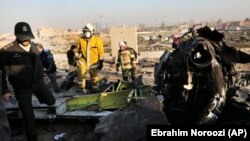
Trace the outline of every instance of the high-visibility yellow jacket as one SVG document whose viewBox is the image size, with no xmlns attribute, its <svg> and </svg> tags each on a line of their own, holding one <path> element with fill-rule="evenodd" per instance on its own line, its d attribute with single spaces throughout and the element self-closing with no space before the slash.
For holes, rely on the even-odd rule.
<svg viewBox="0 0 250 141">
<path fill-rule="evenodd" d="M 127 47 L 127 48 L 123 50 L 119 50 L 118 53 L 117 65 L 120 66 L 121 66 L 122 69 L 131 69 L 136 63 L 136 59 L 135 55 L 137 56 L 135 51 L 131 48 Z"/>
<path fill-rule="evenodd" d="M 99 37 L 92 35 L 93 36 L 89 39 L 84 39 L 83 37 L 79 40 L 77 48 L 80 55 L 80 60 L 84 61 L 81 63 L 85 63 L 85 64 L 87 67 L 87 69 L 93 68 L 97 68 L 99 65 L 99 60 L 104 60 L 104 49 L 102 40 Z"/>
</svg>

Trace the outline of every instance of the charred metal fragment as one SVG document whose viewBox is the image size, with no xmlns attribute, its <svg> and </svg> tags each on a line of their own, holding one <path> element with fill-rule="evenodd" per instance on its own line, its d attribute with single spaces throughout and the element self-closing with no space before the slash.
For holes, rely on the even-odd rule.
<svg viewBox="0 0 250 141">
<path fill-rule="evenodd" d="M 177 48 L 165 58 L 166 54 L 161 57 L 160 62 L 155 68 L 155 77 L 158 94 L 163 94 L 165 101 L 164 99 L 165 112 L 171 124 L 213 124 L 217 122 L 225 106 L 228 88 L 230 88 L 233 84 L 233 77 L 235 73 L 234 67 L 234 63 L 245 63 L 250 62 L 250 55 L 240 51 L 235 47 L 227 45 L 223 40 L 224 35 L 215 30 L 212 31 L 209 27 L 204 27 L 195 31 L 191 31 L 183 35 Z"/>
<path fill-rule="evenodd" d="M 157 97 L 153 96 L 152 97 L 148 97 L 141 101 L 125 109 L 120 109 L 109 115 L 100 119 L 100 121 L 96 126 L 94 131 L 93 138 L 99 138 L 96 140 L 103 141 L 108 141 L 112 140 L 117 141 L 133 141 L 146 140 L 146 135 L 145 133 L 147 125 L 154 124 L 161 125 L 159 124 L 165 125 L 170 124 L 168 120 L 165 116 L 163 111 L 162 110 L 162 106 L 160 102 Z"/>
</svg>

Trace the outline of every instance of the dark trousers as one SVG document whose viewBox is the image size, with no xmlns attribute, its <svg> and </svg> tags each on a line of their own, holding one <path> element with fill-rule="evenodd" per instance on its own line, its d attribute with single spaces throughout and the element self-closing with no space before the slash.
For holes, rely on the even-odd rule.
<svg viewBox="0 0 250 141">
<path fill-rule="evenodd" d="M 131 77 L 132 81 L 135 80 L 135 74 L 136 68 L 132 67 L 131 70 Z"/>
<path fill-rule="evenodd" d="M 135 68 L 130 68 L 132 69 L 123 69 L 122 72 L 123 80 L 126 81 L 131 81 L 132 79 L 132 82 L 135 78 Z"/>
<path fill-rule="evenodd" d="M 51 82 L 55 92 L 58 93 L 56 92 L 60 92 L 60 89 L 57 83 L 57 81 L 56 72 L 54 73 L 47 73 L 47 75 L 49 78 Z"/>
<path fill-rule="evenodd" d="M 35 118 L 32 103 L 32 94 L 34 93 L 38 99 L 40 103 L 44 103 L 48 105 L 52 105 L 55 103 L 55 99 L 53 95 L 49 89 L 46 85 L 43 80 L 40 80 L 38 83 L 34 84 L 32 88 L 27 88 L 19 89 L 21 88 L 15 89 L 14 87 L 14 90 L 16 98 L 19 102 L 19 107 L 21 110 L 26 130 L 27 140 L 30 141 L 37 141 L 37 136 L 35 122 Z"/>
</svg>

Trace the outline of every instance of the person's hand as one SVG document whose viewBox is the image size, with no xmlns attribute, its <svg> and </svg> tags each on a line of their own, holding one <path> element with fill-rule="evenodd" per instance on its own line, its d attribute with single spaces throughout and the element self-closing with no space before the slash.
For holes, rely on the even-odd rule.
<svg viewBox="0 0 250 141">
<path fill-rule="evenodd" d="M 68 70 L 69 72 L 73 72 L 77 69 L 72 65 L 71 64 Z"/>
<path fill-rule="evenodd" d="M 46 73 L 47 75 L 48 71 L 46 68 L 45 68 L 43 69 L 44 73 Z"/>
<path fill-rule="evenodd" d="M 137 64 L 135 63 L 133 63 L 132 66 L 134 69 L 136 68 Z"/>
<path fill-rule="evenodd" d="M 2 99 L 6 102 L 8 102 L 10 97 L 14 95 L 10 93 L 6 93 L 2 95 Z"/>
<path fill-rule="evenodd" d="M 102 60 L 100 60 L 98 68 L 98 70 L 102 70 L 104 61 Z"/>
<path fill-rule="evenodd" d="M 116 64 L 116 70 L 118 73 L 119 69 L 119 64 Z"/>
</svg>

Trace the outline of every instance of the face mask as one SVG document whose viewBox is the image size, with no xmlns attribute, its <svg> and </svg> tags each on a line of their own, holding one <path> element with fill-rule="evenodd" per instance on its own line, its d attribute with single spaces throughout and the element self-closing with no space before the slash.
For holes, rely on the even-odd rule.
<svg viewBox="0 0 250 141">
<path fill-rule="evenodd" d="M 90 38 L 91 36 L 91 32 L 84 32 L 84 36 L 87 38 Z"/>
<path fill-rule="evenodd" d="M 122 45 L 121 47 L 120 45 L 120 50 L 124 50 L 125 48 L 126 47 Z"/>
</svg>

